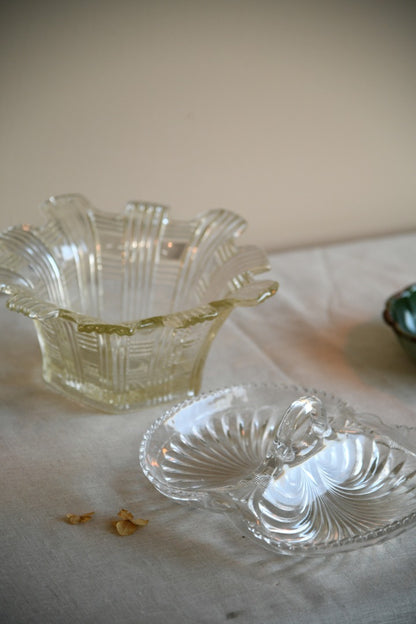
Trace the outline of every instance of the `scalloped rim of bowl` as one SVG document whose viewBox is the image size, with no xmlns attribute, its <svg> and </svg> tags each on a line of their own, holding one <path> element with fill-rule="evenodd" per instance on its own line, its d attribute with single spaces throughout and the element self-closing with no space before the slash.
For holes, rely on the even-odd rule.
<svg viewBox="0 0 416 624">
<path fill-rule="evenodd" d="M 9 294 L 10 298 L 6 304 L 9 309 L 21 313 L 34 320 L 45 320 L 51 318 L 58 318 L 75 323 L 79 332 L 105 334 L 132 335 L 142 329 L 149 329 L 162 326 L 174 329 L 186 328 L 211 319 L 218 317 L 220 312 L 227 308 L 233 308 L 239 306 L 254 306 L 261 303 L 276 293 L 279 286 L 278 282 L 270 280 L 257 280 L 222 299 L 176 313 L 154 316 L 136 321 L 120 323 L 107 323 L 92 317 L 57 306 L 48 301 L 41 300 L 32 295 L 26 287 L 8 287 L 0 284 L 0 293 Z"/>
<path fill-rule="evenodd" d="M 60 306 L 49 300 L 41 299 L 34 294 L 32 289 L 23 279 L 21 283 L 8 283 L 3 279 L 0 283 L 0 292 L 10 296 L 6 304 L 9 309 L 23 314 L 33 320 L 61 319 L 75 324 L 78 331 L 83 333 L 114 334 L 125 336 L 133 335 L 139 330 L 160 327 L 169 327 L 173 329 L 183 329 L 216 318 L 228 308 L 232 309 L 238 306 L 254 306 L 273 296 L 279 288 L 279 283 L 274 280 L 260 280 L 256 279 L 220 299 L 211 301 L 194 307 L 163 315 L 154 315 L 136 320 L 113 323 Z M 50 207 L 61 201 L 78 202 L 82 205 L 88 215 L 103 215 L 120 219 L 130 211 L 133 206 L 143 202 L 129 202 L 121 213 L 106 212 L 95 208 L 83 195 L 74 193 L 52 197 L 41 205 L 41 210 L 47 215 Z M 14 230 L 32 231 L 34 235 L 42 231 L 49 219 L 41 226 L 11 226 L 1 233 L 0 237 Z M 225 209 L 216 209 L 220 212 L 227 213 L 240 219 L 239 227 L 232 236 L 239 236 L 248 224 L 242 217 Z M 203 217 L 205 213 L 196 216 L 193 221 Z M 268 262 L 264 269 L 269 270 L 270 266 Z M 149 206 L 162 206 L 148 203 Z"/>
</svg>

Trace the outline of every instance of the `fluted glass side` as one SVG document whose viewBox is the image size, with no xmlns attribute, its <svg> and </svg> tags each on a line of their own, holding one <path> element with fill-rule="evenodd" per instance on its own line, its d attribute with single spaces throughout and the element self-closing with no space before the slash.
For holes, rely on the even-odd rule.
<svg viewBox="0 0 416 624">
<path fill-rule="evenodd" d="M 192 395 L 199 390 L 203 366 L 211 343 L 220 327 L 235 306 L 259 304 L 277 291 L 276 281 L 254 279 L 255 274 L 268 270 L 268 261 L 263 251 L 253 246 L 237 246 L 235 240 L 247 225 L 239 216 L 225 210 L 212 210 L 191 221 L 172 220 L 166 207 L 132 201 L 121 214 L 106 213 L 95 210 L 83 196 L 71 195 L 49 199 L 43 207 L 47 222 L 41 227 L 26 226 L 14 227 L 0 235 L 0 290 L 9 295 L 7 306 L 34 319 L 42 353 L 44 379 L 55 388 L 84 402 L 109 411 L 131 410 L 141 405 Z"/>
</svg>

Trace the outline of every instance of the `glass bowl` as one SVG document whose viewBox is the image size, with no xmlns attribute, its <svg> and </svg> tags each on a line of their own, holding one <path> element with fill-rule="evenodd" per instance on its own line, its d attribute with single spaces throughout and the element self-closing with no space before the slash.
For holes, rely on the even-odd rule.
<svg viewBox="0 0 416 624">
<path fill-rule="evenodd" d="M 358 414 L 343 401 L 325 393 L 295 387 L 240 385 L 206 394 L 172 408 L 152 425 L 144 436 L 140 450 L 140 461 L 143 472 L 160 493 L 174 500 L 215 511 L 228 513 L 239 529 L 262 545 L 280 554 L 295 555 L 317 555 L 348 550 L 382 541 L 416 524 L 416 455 L 408 444 L 416 445 L 414 430 L 387 427 L 375 416 Z"/>
<path fill-rule="evenodd" d="M 95 210 L 86 199 L 76 194 L 50 198 L 42 207 L 47 221 L 40 227 L 25 225 L 11 228 L 0 235 L 0 291 L 9 295 L 8 307 L 33 319 L 41 348 L 44 380 L 66 395 L 104 411 L 117 412 L 196 394 L 200 387 L 202 371 L 211 344 L 219 329 L 235 306 L 252 306 L 264 301 L 277 291 L 276 281 L 254 279 L 255 274 L 269 270 L 267 255 L 255 246 L 237 246 L 235 240 L 247 225 L 242 218 L 225 210 L 212 210 L 190 221 L 172 220 L 164 206 L 131 202 L 119 215 Z"/>
<path fill-rule="evenodd" d="M 385 321 L 393 330 L 405 352 L 416 362 L 416 284 L 411 284 L 388 298 L 383 313 L 383 317 Z"/>
</svg>

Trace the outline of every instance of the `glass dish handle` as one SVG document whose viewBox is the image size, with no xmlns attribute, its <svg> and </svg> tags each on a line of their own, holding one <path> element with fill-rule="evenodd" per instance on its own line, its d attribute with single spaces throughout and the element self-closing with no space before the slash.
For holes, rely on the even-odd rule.
<svg viewBox="0 0 416 624">
<path fill-rule="evenodd" d="M 287 464 L 299 463 L 322 448 L 324 438 L 330 437 L 333 432 L 328 420 L 326 411 L 320 399 L 313 395 L 301 397 L 292 402 L 286 411 L 278 428 L 277 433 L 266 458 L 266 463 L 282 463 Z"/>
</svg>

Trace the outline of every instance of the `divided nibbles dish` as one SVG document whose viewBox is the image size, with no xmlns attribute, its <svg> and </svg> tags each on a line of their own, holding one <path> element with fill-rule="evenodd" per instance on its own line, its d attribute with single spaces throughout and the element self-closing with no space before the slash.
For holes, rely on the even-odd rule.
<svg viewBox="0 0 416 624">
<path fill-rule="evenodd" d="M 414 450 L 416 438 L 414 430 L 386 427 L 376 416 L 358 413 L 343 401 L 325 393 L 294 387 L 267 385 L 239 385 L 206 394 L 170 409 L 150 427 L 143 439 L 140 451 L 140 463 L 145 475 L 161 493 L 173 500 L 216 511 L 229 513 L 235 524 L 249 536 L 267 548 L 280 554 L 313 555 L 349 550 L 383 541 L 416 524 L 416 455 Z"/>
</svg>

